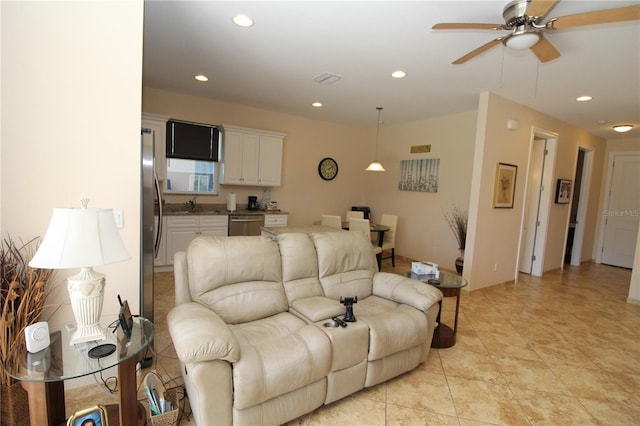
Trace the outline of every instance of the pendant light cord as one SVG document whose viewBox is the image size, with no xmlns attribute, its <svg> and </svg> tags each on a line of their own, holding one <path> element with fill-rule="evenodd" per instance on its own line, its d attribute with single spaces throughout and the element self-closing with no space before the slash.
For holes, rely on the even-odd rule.
<svg viewBox="0 0 640 426">
<path fill-rule="evenodd" d="M 377 156 L 378 152 L 379 136 L 380 122 L 380 118 L 381 110 L 384 108 L 382 107 L 377 107 L 378 113 L 377 129 L 376 140 L 376 146 L 375 157 L 375 161 L 378 162 L 378 158 Z"/>
</svg>

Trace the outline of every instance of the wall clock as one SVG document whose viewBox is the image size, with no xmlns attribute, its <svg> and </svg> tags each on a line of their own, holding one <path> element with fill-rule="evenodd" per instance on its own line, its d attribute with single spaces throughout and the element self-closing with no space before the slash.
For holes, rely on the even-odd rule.
<svg viewBox="0 0 640 426">
<path fill-rule="evenodd" d="M 328 181 L 334 179 L 337 175 L 338 171 L 338 167 L 337 162 L 333 159 L 328 157 L 321 160 L 318 166 L 318 172 L 321 178 Z"/>
</svg>

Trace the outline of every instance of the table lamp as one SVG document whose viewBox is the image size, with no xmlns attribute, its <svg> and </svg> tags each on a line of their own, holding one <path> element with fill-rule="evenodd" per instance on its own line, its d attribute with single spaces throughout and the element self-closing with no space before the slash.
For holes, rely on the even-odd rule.
<svg viewBox="0 0 640 426">
<path fill-rule="evenodd" d="M 73 313 L 77 324 L 77 329 L 71 339 L 71 345 L 84 342 L 105 339 L 105 332 L 99 325 L 103 304 L 105 275 L 94 271 L 92 267 L 123 261 L 130 257 L 122 241 L 115 222 L 112 209 L 87 208 L 88 198 L 81 199 L 82 208 L 54 208 L 50 224 L 41 244 L 33 258 L 28 265 L 32 267 L 50 269 L 58 269 L 81 268 L 80 272 L 66 280 Z"/>
</svg>

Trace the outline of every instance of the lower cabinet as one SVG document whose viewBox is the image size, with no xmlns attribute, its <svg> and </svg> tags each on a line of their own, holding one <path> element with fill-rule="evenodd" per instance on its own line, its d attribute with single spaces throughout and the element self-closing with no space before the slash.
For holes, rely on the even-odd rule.
<svg viewBox="0 0 640 426">
<path fill-rule="evenodd" d="M 182 251 L 186 251 L 191 241 L 195 238 L 202 235 L 209 236 L 228 236 L 228 215 L 191 215 L 189 216 L 168 216 L 166 222 L 166 264 L 173 265 L 173 259 L 176 252 Z"/>
<path fill-rule="evenodd" d="M 265 218 L 264 225 L 266 227 L 282 227 L 287 226 L 288 216 L 287 214 L 265 214 Z"/>
</svg>

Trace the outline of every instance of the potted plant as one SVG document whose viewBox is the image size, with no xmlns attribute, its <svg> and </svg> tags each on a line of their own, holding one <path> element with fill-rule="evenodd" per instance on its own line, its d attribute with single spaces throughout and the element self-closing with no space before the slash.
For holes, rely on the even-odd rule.
<svg viewBox="0 0 640 426">
<path fill-rule="evenodd" d="M 52 272 L 51 270 L 39 269 L 29 267 L 28 263 L 35 252 L 39 239 L 35 238 L 25 243 L 17 243 L 9 237 L 2 240 L 0 248 L 0 307 L 1 311 L 0 322 L 0 361 L 4 364 L 9 353 L 13 350 L 24 345 L 24 328 L 39 321 L 45 306 L 45 302 L 48 293 L 47 282 Z M 2 423 L 14 425 L 29 425 L 28 399 L 25 391 L 17 381 L 7 374 L 4 368 L 0 368 L 1 406 Z"/>
<path fill-rule="evenodd" d="M 460 257 L 457 258 L 455 262 L 456 269 L 458 273 L 462 273 L 464 260 L 464 253 L 466 241 L 468 218 L 468 212 L 454 204 L 449 210 L 444 212 L 444 216 L 456 239 L 460 252 Z"/>
</svg>

